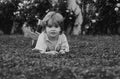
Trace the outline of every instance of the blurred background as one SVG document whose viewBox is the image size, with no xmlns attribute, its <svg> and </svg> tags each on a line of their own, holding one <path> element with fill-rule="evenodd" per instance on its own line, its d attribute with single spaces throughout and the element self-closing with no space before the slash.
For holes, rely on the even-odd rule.
<svg viewBox="0 0 120 79">
<path fill-rule="evenodd" d="M 99 34 L 108 34 L 106 35 L 120 34 L 120 1 L 118 0 L 0 0 L 0 35 L 5 34 L 23 34 L 25 33 L 21 30 L 23 26 L 30 27 L 33 32 L 39 27 L 40 27 L 40 22 L 46 14 L 50 11 L 55 11 L 59 12 L 63 15 L 65 19 L 64 24 L 64 30 L 66 34 L 73 35 L 79 35 L 81 34 L 86 35 L 90 34 L 94 35 Z"/>
</svg>

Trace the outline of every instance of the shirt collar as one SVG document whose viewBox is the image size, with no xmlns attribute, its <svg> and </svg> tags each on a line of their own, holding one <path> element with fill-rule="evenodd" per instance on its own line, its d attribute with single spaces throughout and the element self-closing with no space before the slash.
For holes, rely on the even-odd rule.
<svg viewBox="0 0 120 79">
<path fill-rule="evenodd" d="M 49 41 L 49 39 L 46 33 L 45 34 L 45 40 Z"/>
<path fill-rule="evenodd" d="M 46 33 L 44 33 L 45 35 L 45 39 L 46 41 L 50 41 Z M 58 42 L 60 38 L 60 34 L 58 37 Z"/>
</svg>

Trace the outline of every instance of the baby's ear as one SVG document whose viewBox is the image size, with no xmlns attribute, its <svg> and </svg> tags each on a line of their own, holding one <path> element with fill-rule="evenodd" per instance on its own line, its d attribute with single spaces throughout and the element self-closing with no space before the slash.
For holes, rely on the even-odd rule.
<svg viewBox="0 0 120 79">
<path fill-rule="evenodd" d="M 42 20 L 41 19 L 40 26 L 44 27 L 46 23 Z"/>
</svg>

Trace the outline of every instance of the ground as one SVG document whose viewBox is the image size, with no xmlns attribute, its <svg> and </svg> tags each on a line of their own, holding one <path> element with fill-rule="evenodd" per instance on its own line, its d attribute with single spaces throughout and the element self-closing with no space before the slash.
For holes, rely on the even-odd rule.
<svg viewBox="0 0 120 79">
<path fill-rule="evenodd" d="M 113 36 L 91 36 L 93 35 L 85 36 L 74 36 L 68 37 L 68 41 L 70 45 L 70 52 L 63 55 L 60 54 L 56 55 L 49 55 L 41 54 L 37 51 L 32 51 L 31 48 L 31 39 L 26 38 L 21 35 L 13 35 L 7 36 L 9 35 L 2 35 L 4 36 L 0 36 L 0 79 L 120 79 L 120 36 L 117 35 Z"/>
</svg>

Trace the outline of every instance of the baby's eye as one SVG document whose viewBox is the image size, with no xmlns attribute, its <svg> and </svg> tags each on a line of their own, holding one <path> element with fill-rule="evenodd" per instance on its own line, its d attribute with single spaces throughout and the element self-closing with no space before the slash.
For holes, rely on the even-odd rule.
<svg viewBox="0 0 120 79">
<path fill-rule="evenodd" d="M 60 26 L 56 25 L 54 27 L 58 28 Z"/>
<path fill-rule="evenodd" d="M 51 28 L 53 26 L 49 25 L 48 27 Z"/>
<path fill-rule="evenodd" d="M 56 25 L 52 25 L 54 26 L 50 25 L 47 27 L 52 28 L 53 27 L 58 28 L 60 26 Z"/>
</svg>

